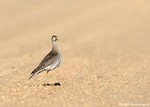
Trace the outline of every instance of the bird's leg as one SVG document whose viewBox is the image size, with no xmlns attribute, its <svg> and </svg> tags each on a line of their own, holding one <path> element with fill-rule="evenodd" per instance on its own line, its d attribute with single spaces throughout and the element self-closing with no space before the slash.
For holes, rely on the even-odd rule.
<svg viewBox="0 0 150 107">
<path fill-rule="evenodd" d="M 47 70 L 46 73 L 46 79 L 48 83 L 48 74 L 49 70 Z"/>
<path fill-rule="evenodd" d="M 47 75 L 49 71 L 50 70 L 47 70 Z"/>
</svg>

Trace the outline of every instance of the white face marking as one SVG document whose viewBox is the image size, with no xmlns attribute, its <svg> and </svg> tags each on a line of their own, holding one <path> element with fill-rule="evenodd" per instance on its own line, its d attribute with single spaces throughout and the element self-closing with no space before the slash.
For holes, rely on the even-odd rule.
<svg viewBox="0 0 150 107">
<path fill-rule="evenodd" d="M 52 40 L 55 41 L 56 41 L 56 37 L 53 37 Z"/>
<path fill-rule="evenodd" d="M 57 41 L 57 37 L 55 36 L 53 36 L 52 39 L 52 41 Z"/>
</svg>

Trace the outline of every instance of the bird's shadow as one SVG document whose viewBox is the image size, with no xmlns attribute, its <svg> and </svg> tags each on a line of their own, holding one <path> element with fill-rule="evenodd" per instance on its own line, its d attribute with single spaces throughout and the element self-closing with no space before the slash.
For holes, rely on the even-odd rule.
<svg viewBox="0 0 150 107">
<path fill-rule="evenodd" d="M 62 85 L 58 82 L 54 83 L 46 83 L 38 85 L 38 87 L 41 86 L 45 87 L 50 86 L 60 86 Z"/>
</svg>

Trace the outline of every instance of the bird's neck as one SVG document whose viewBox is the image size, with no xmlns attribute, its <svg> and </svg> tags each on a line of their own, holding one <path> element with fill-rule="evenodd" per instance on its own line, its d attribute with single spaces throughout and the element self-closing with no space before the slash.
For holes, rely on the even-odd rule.
<svg viewBox="0 0 150 107">
<path fill-rule="evenodd" d="M 56 42 L 54 41 L 52 41 L 52 51 L 55 52 L 59 52 L 59 50 Z"/>
</svg>

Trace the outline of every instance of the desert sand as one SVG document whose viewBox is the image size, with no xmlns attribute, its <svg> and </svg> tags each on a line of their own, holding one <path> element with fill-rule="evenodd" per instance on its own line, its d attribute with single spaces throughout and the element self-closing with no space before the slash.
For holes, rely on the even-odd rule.
<svg viewBox="0 0 150 107">
<path fill-rule="evenodd" d="M 150 107 L 150 0 L 92 0 L 62 0 L 58 1 L 50 0 L 0 0 L 0 11 L 1 15 L 0 20 L 0 107 L 125 107 Z M 42 59 L 51 49 L 51 37 L 53 34 L 57 35 L 59 39 L 58 43 L 63 60 L 61 66 L 46 75 L 46 71 L 42 73 L 30 80 L 28 80 L 31 72 L 39 63 Z M 61 86 L 54 86 L 54 84 L 60 82 Z M 53 84 L 49 86 L 42 86 L 42 84 Z"/>
</svg>

